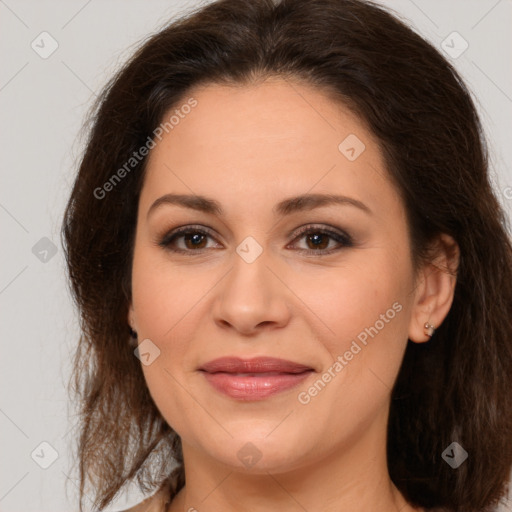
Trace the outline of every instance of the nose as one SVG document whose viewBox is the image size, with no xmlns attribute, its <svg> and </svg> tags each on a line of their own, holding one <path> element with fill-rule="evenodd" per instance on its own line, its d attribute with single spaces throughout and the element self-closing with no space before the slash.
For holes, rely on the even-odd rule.
<svg viewBox="0 0 512 512">
<path fill-rule="evenodd" d="M 235 253 L 233 267 L 224 278 L 214 289 L 216 294 L 213 305 L 213 317 L 216 324 L 223 329 L 232 329 L 246 336 L 253 336 L 262 331 L 272 330 L 284 327 L 290 321 L 290 298 L 292 293 L 286 285 L 285 276 L 280 274 L 278 265 L 272 263 L 264 250 L 263 253 L 253 261 L 247 260 Z"/>
</svg>

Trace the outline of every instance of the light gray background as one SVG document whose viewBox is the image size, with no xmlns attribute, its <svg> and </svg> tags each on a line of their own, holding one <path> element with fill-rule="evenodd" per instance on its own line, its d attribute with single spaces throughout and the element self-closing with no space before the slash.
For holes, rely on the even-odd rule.
<svg viewBox="0 0 512 512">
<path fill-rule="evenodd" d="M 44 1 L 0 0 L 0 30 L 2 63 L 0 67 L 1 157 L 0 219 L 2 238 L 2 264 L 0 270 L 0 337 L 2 341 L 0 416 L 1 441 L 0 512 L 78 511 L 76 489 L 77 473 L 73 466 L 74 421 L 66 390 L 71 358 L 78 335 L 77 322 L 65 281 L 65 270 L 59 232 L 63 211 L 82 146 L 77 136 L 91 102 L 106 81 L 131 53 L 140 40 L 164 25 L 168 19 L 198 5 L 198 1 L 88 0 Z M 512 220 L 512 177 L 510 166 L 512 159 L 512 70 L 511 0 L 393 0 L 384 3 L 405 17 L 411 25 L 439 48 L 448 35 L 456 31 L 469 43 L 468 49 L 458 58 L 449 57 L 466 80 L 477 99 L 490 143 L 494 187 Z M 31 48 L 32 41 L 42 46 L 39 35 L 46 30 L 58 43 L 58 49 L 45 60 Z M 132 490 L 110 510 L 118 510 L 141 501 L 142 495 Z M 56 254 L 33 248 L 45 236 L 56 245 Z M 35 463 L 49 462 L 53 451 L 41 442 L 48 442 L 59 456 L 47 470 Z M 510 501 L 502 510 L 512 510 Z"/>
</svg>

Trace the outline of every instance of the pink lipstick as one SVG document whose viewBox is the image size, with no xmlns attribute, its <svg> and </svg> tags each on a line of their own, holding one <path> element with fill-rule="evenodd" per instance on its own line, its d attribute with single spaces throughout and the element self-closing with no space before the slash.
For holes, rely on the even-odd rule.
<svg viewBox="0 0 512 512">
<path fill-rule="evenodd" d="M 315 371 L 311 367 L 290 361 L 267 357 L 259 357 L 251 359 L 243 359 L 235 357 L 224 357 L 208 362 L 199 368 L 203 373 L 207 381 L 218 391 L 232 398 L 245 401 L 254 400 L 261 400 L 297 386 L 310 376 Z"/>
</svg>

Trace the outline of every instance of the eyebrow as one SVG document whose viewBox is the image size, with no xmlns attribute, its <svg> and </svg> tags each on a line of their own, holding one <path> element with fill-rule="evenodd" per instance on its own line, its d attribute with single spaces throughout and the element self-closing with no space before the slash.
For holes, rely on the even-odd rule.
<svg viewBox="0 0 512 512">
<path fill-rule="evenodd" d="M 327 194 L 304 194 L 297 196 L 288 198 L 278 203 L 273 207 L 272 212 L 280 216 L 284 216 L 292 214 L 299 211 L 306 211 L 325 206 L 336 205 L 353 206 L 363 211 L 368 214 L 373 215 L 373 213 L 369 207 L 361 201 L 347 196 Z M 154 201 L 147 213 L 148 218 L 151 213 L 164 204 L 171 205 L 175 205 L 222 217 L 224 216 L 224 211 L 220 203 L 213 199 L 199 195 L 167 194 Z"/>
</svg>

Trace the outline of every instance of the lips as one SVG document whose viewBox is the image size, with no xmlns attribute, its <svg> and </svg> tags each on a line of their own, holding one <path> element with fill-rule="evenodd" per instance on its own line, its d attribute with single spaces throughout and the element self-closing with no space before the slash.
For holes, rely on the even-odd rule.
<svg viewBox="0 0 512 512">
<path fill-rule="evenodd" d="M 247 360 L 233 357 L 225 357 L 214 360 L 202 365 L 199 369 L 215 390 L 232 398 L 245 401 L 254 400 L 261 400 L 297 386 L 315 371 L 309 366 L 282 359 L 263 357 L 259 357 Z"/>
</svg>

